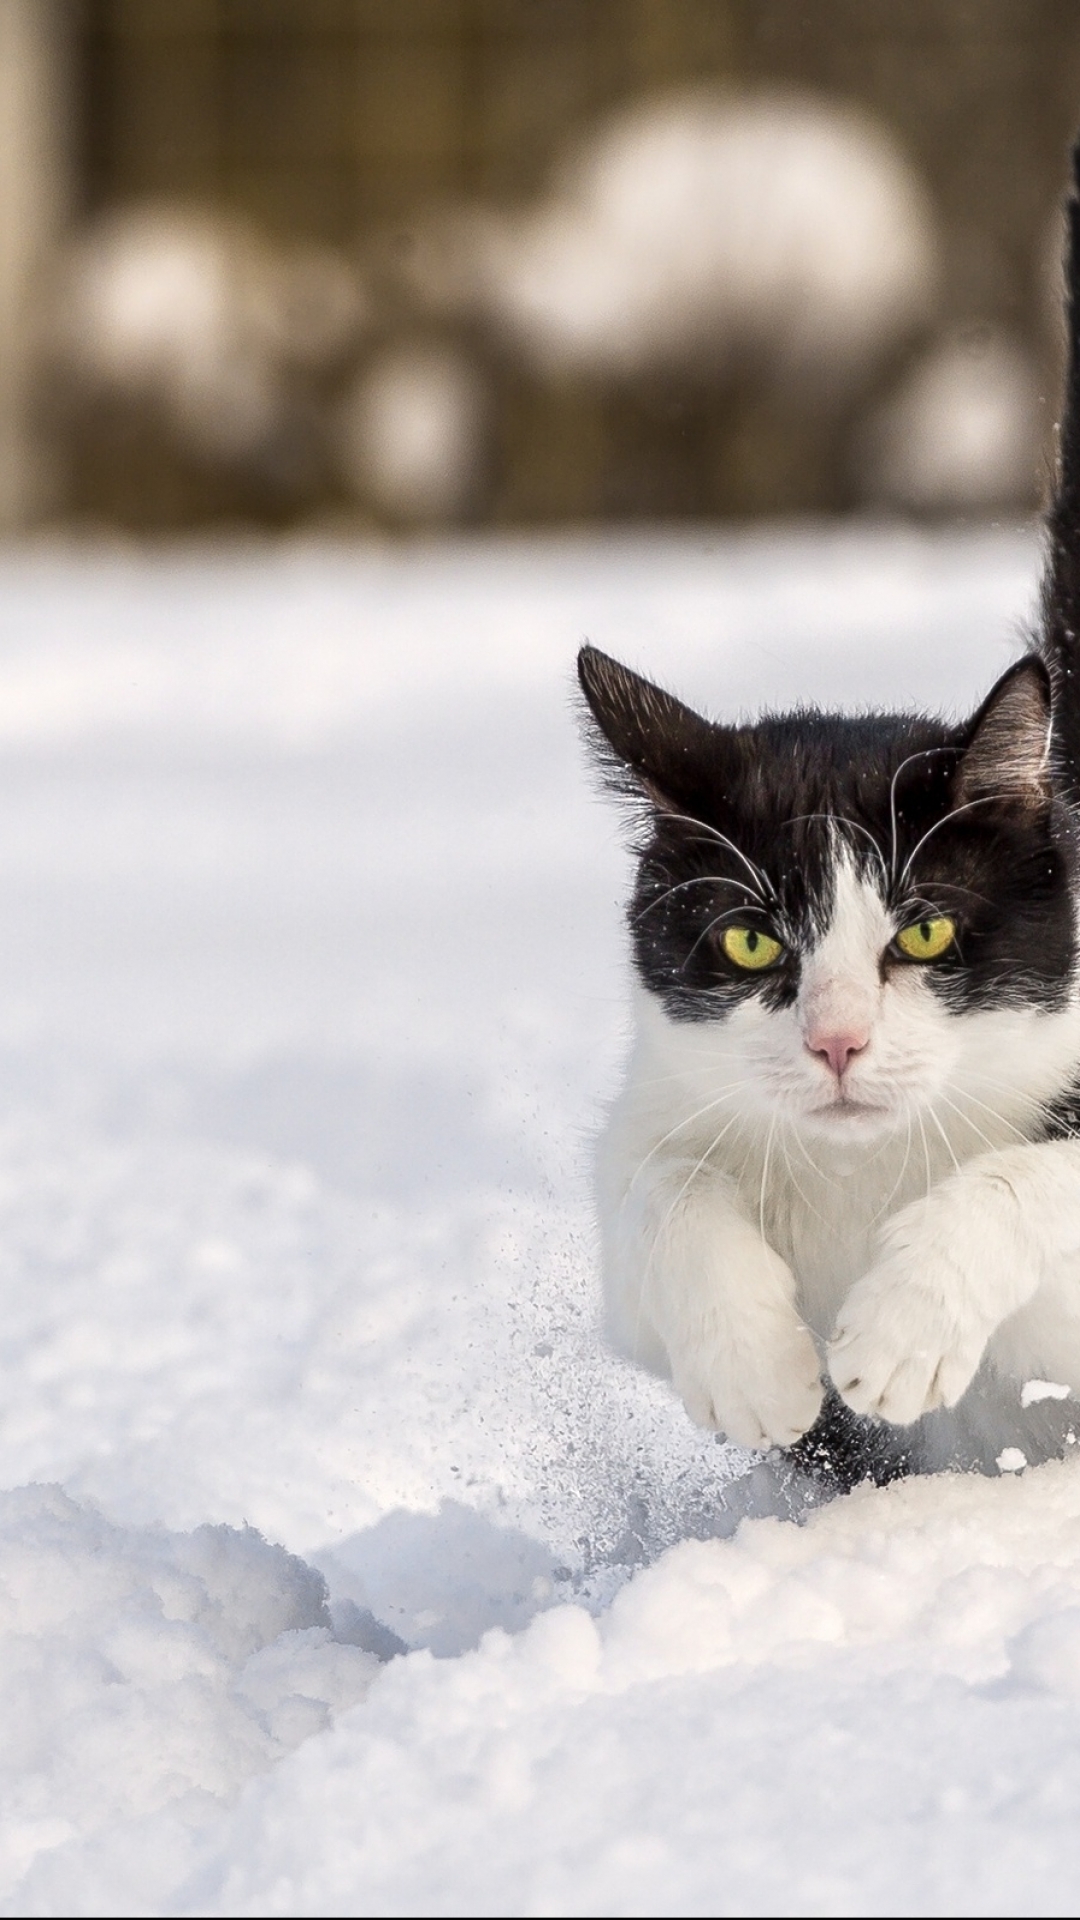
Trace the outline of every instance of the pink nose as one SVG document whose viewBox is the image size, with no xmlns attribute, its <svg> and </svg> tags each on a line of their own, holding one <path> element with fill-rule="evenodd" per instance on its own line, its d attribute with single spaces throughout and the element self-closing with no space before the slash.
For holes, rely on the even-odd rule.
<svg viewBox="0 0 1080 1920">
<path fill-rule="evenodd" d="M 805 1044 L 809 1052 L 821 1058 L 839 1081 L 849 1066 L 852 1059 L 866 1049 L 870 1035 L 864 1030 L 852 1030 L 833 1032 L 811 1030 L 806 1036 Z"/>
</svg>

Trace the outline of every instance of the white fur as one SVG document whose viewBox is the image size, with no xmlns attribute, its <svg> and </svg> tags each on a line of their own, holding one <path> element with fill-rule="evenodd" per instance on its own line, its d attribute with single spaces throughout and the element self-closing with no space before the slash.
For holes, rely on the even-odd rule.
<svg viewBox="0 0 1080 1920">
<path fill-rule="evenodd" d="M 1080 1142 L 1029 1143 L 1039 1106 L 1069 1086 L 1080 1068 L 1080 993 L 1058 1012 L 1018 1007 L 949 1015 L 919 965 L 881 970 L 881 957 L 897 930 L 875 888 L 840 849 L 830 923 L 804 964 L 798 1003 L 788 1011 L 769 1011 L 754 994 L 722 1022 L 674 1022 L 653 995 L 638 989 L 635 1052 L 599 1151 L 599 1189 L 609 1327 L 624 1353 L 672 1379 L 692 1417 L 748 1445 L 789 1444 L 812 1424 L 822 1401 L 816 1335 L 839 1391 L 853 1408 L 902 1424 L 961 1397 L 984 1358 L 1016 1383 L 1034 1374 L 1080 1388 Z M 840 1081 L 806 1039 L 831 1025 L 868 1035 Z"/>
</svg>

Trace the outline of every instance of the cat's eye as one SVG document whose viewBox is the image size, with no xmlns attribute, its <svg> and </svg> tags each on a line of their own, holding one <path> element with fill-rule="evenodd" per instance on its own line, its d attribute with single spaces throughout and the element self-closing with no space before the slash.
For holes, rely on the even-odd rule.
<svg viewBox="0 0 1080 1920">
<path fill-rule="evenodd" d="M 896 935 L 896 945 L 907 958 L 918 961 L 931 961 L 942 957 L 953 945 L 956 933 L 956 924 L 949 916 L 936 916 L 919 920 L 900 929 Z"/>
<path fill-rule="evenodd" d="M 730 926 L 724 932 L 721 942 L 723 952 L 732 963 L 741 969 L 753 971 L 763 970 L 775 964 L 784 950 L 781 942 L 761 930 L 744 926 Z"/>
</svg>

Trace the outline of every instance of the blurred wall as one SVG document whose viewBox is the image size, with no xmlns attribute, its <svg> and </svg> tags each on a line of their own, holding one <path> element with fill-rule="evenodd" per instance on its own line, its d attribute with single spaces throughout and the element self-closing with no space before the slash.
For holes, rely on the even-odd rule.
<svg viewBox="0 0 1080 1920">
<path fill-rule="evenodd" d="M 70 512 L 153 527 L 224 518 L 509 524 L 620 517 L 846 510 L 881 499 L 922 511 L 1023 507 L 1035 499 L 1046 462 L 1044 429 L 1028 446 L 1014 420 L 1040 401 L 1042 430 L 1052 414 L 1057 345 L 1046 281 L 1069 136 L 1080 117 L 1080 8 L 1068 0 L 674 0 L 87 0 L 59 3 L 67 35 L 56 68 L 70 62 L 70 189 L 75 235 L 93 235 L 105 214 L 146 204 L 241 215 L 268 248 L 318 242 L 350 265 L 364 317 L 321 359 L 281 351 L 273 377 L 289 389 L 252 452 L 215 458 L 168 413 L 89 373 L 53 314 L 43 325 L 41 432 L 63 463 L 62 495 Z M 902 346 L 910 358 L 945 343 L 944 372 L 928 365 L 919 393 L 933 440 L 935 392 L 948 384 L 948 352 L 977 359 L 988 341 L 1016 391 L 1005 427 L 975 423 L 970 466 L 995 430 L 1016 442 L 993 486 L 919 491 L 900 480 L 919 396 L 907 397 L 899 341 L 853 398 L 807 407 L 747 362 L 638 370 L 631 378 L 530 360 L 466 297 L 451 298 L 424 265 L 433 229 L 465 208 L 526 209 L 542 201 L 561 157 L 620 106 L 705 82 L 734 90 L 791 85 L 868 111 L 906 157 L 932 200 L 942 263 L 931 316 Z M 423 458 L 457 460 L 469 483 L 423 489 Z M 84 310 L 61 276 L 53 307 L 80 317 Z M 0 0 L 0 20 L 14 17 L 18 0 Z M 44 16 L 52 0 L 28 0 Z"/>
<path fill-rule="evenodd" d="M 62 494 L 48 439 L 40 432 L 36 408 L 38 320 L 41 308 L 42 283 L 70 215 L 72 92 L 72 18 L 60 0 L 0 0 L 0 285 L 0 529 L 29 526 L 55 509 Z"/>
</svg>

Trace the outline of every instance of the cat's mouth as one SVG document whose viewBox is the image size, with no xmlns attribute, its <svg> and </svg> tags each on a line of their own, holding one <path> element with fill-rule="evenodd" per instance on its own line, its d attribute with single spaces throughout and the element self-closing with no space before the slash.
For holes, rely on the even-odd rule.
<svg viewBox="0 0 1080 1920">
<path fill-rule="evenodd" d="M 828 1125 L 837 1126 L 845 1124 L 879 1124 L 890 1116 L 890 1110 L 885 1105 L 853 1097 L 840 1090 L 833 1098 L 810 1109 L 810 1117 Z"/>
</svg>

